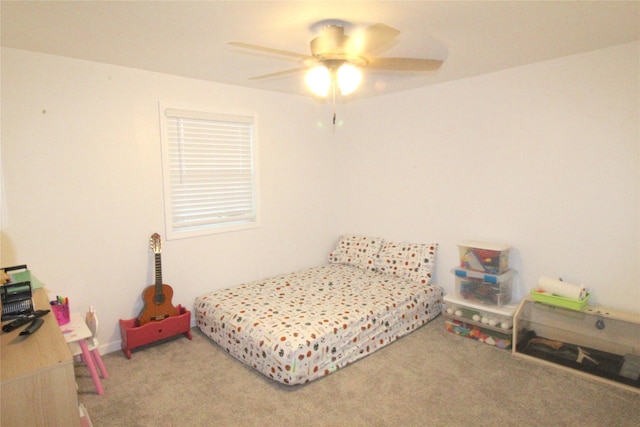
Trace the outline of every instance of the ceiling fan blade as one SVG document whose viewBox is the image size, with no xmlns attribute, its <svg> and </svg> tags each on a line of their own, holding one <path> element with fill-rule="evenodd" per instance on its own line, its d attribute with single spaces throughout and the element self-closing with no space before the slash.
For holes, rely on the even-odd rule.
<svg viewBox="0 0 640 427">
<path fill-rule="evenodd" d="M 304 70 L 307 68 L 297 68 L 295 69 L 291 69 L 278 72 L 261 75 L 249 78 L 249 80 L 255 80 L 268 79 L 287 75 L 296 73 Z"/>
<path fill-rule="evenodd" d="M 354 32 L 350 37 L 347 43 L 345 43 L 344 50 L 350 54 L 366 54 L 379 48 L 385 44 L 391 41 L 399 35 L 401 31 L 381 23 L 377 23 L 363 30 Z"/>
<path fill-rule="evenodd" d="M 278 55 L 285 56 L 293 57 L 298 59 L 307 60 L 313 60 L 314 58 L 310 56 L 282 50 L 246 43 L 240 42 L 230 42 L 227 44 L 234 46 L 257 51 Z"/>
<path fill-rule="evenodd" d="M 433 71 L 439 69 L 443 62 L 443 60 L 410 58 L 383 58 L 371 57 L 366 68 L 384 70 L 407 71 Z"/>
</svg>

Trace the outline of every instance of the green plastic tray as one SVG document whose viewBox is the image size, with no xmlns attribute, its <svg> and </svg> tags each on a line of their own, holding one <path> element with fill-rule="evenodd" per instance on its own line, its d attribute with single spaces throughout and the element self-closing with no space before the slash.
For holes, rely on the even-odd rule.
<svg viewBox="0 0 640 427">
<path fill-rule="evenodd" d="M 534 301 L 550 305 L 557 306 L 568 309 L 578 311 L 582 311 L 586 307 L 590 294 L 588 294 L 582 299 L 578 300 L 540 292 L 533 290 L 531 293 Z"/>
</svg>

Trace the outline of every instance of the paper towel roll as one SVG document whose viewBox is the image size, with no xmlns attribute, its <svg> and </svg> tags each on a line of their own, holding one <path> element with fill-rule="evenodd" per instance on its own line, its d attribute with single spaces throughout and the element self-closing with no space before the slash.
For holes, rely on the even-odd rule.
<svg viewBox="0 0 640 427">
<path fill-rule="evenodd" d="M 573 299 L 580 300 L 586 297 L 586 288 L 582 285 L 577 285 L 566 282 L 560 280 L 547 277 L 540 277 L 538 284 L 539 289 L 552 294 Z"/>
</svg>

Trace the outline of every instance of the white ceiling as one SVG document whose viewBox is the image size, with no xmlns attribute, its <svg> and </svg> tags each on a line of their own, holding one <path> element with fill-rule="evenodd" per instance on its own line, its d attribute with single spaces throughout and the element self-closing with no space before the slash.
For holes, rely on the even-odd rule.
<svg viewBox="0 0 640 427">
<path fill-rule="evenodd" d="M 634 1 L 375 1 L 251 1 L 71 1 L 39 2 L 2 0 L 1 5 L 1 46 L 113 64 L 235 85 L 288 93 L 309 95 L 303 84 L 303 72 L 267 80 L 249 80 L 250 77 L 294 68 L 301 64 L 290 58 L 253 53 L 227 44 L 231 41 L 245 42 L 309 55 L 309 42 L 318 33 L 319 21 L 334 20 L 347 21 L 346 32 L 376 23 L 383 23 L 401 31 L 396 43 L 378 56 L 433 58 L 446 60 L 438 71 L 408 73 L 368 71 L 361 89 L 351 99 L 380 95 L 486 73 L 639 40 L 640 36 L 640 1 Z"/>
</svg>

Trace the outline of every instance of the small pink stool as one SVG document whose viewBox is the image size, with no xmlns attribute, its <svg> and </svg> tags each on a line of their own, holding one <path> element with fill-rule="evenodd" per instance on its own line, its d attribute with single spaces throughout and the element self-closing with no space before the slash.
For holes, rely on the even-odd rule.
<svg viewBox="0 0 640 427">
<path fill-rule="evenodd" d="M 100 378 L 108 378 L 108 373 L 98 350 L 98 342 L 96 338 L 98 325 L 97 319 L 94 312 L 90 309 L 91 316 L 87 316 L 88 325 L 79 313 L 70 313 L 70 322 L 60 326 L 60 328 L 73 356 L 80 356 L 82 361 L 87 365 L 93 380 L 98 395 L 104 395 L 104 390 Z M 99 374 L 97 369 L 101 370 Z"/>
</svg>

